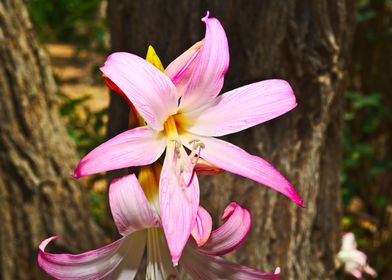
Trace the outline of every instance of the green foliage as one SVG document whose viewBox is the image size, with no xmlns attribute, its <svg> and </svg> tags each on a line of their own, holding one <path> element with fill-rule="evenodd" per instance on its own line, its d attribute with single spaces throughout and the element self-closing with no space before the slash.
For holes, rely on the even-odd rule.
<svg viewBox="0 0 392 280">
<path fill-rule="evenodd" d="M 60 93 L 61 106 L 60 107 L 60 113 L 65 121 L 68 134 L 76 145 L 77 150 L 80 157 L 85 155 L 94 148 L 103 142 L 106 136 L 107 114 L 107 108 L 93 112 L 86 103 L 91 99 L 91 96 L 87 95 L 77 98 L 70 98 Z M 99 190 L 93 190 L 92 185 L 103 181 L 106 186 L 106 180 L 102 174 L 97 174 L 88 177 L 87 185 L 89 186 L 88 193 L 90 200 L 90 208 L 93 215 L 98 224 L 104 228 L 110 228 L 106 213 L 107 209 L 106 208 L 107 194 L 105 189 Z"/>
<path fill-rule="evenodd" d="M 343 190 L 343 201 L 346 205 L 355 195 L 358 195 L 358 191 L 360 187 L 367 187 L 362 185 L 362 182 L 357 180 L 355 177 L 351 177 L 347 174 L 354 172 L 366 163 L 366 176 L 370 177 L 379 175 L 387 171 L 392 167 L 392 163 L 391 159 L 385 158 L 378 158 L 372 145 L 369 141 L 372 137 L 380 128 L 381 120 L 386 117 L 389 117 L 388 112 L 390 111 L 384 105 L 382 101 L 382 95 L 378 93 L 374 93 L 367 95 L 357 92 L 348 92 L 346 95 L 347 108 L 344 117 L 345 122 L 344 131 L 344 152 L 342 176 Z M 360 124 L 361 134 L 353 133 L 359 129 L 355 126 Z M 376 201 L 386 201 L 380 198 Z"/>
<path fill-rule="evenodd" d="M 76 144 L 79 155 L 83 156 L 104 141 L 107 121 L 107 107 L 98 111 L 93 111 L 85 104 L 91 97 L 87 95 L 74 99 L 61 94 L 62 104 L 59 111 L 66 121 L 66 126 L 68 133 Z"/>
<path fill-rule="evenodd" d="M 110 229 L 110 225 L 107 218 L 108 217 L 107 212 L 106 204 L 107 200 L 107 192 L 104 190 L 100 191 L 96 191 L 90 190 L 88 193 L 89 198 L 90 202 L 90 208 L 94 218 L 101 227 Z"/>
<path fill-rule="evenodd" d="M 359 245 L 368 256 L 370 262 L 378 272 L 381 280 L 390 275 L 390 264 L 392 260 L 392 235 L 389 214 L 392 204 L 392 199 L 389 195 L 388 185 L 389 175 L 392 169 L 392 157 L 389 146 L 390 136 L 389 130 L 392 122 L 392 112 L 390 94 L 391 58 L 390 53 L 392 38 L 392 0 L 358 0 L 356 14 L 356 31 L 353 42 L 351 68 L 349 72 L 349 91 L 346 95 L 346 105 L 344 119 L 344 151 L 342 175 L 342 196 L 344 205 L 343 231 L 354 231 Z"/>
<path fill-rule="evenodd" d="M 92 49 L 96 51 L 102 52 L 106 51 L 105 40 L 105 36 L 107 33 L 107 26 L 106 21 L 101 18 L 100 11 L 103 0 L 58 0 L 54 1 L 40 0 L 29 0 L 29 6 L 31 17 L 40 39 L 46 42 L 50 41 L 73 42 L 78 42 L 80 48 Z"/>
</svg>

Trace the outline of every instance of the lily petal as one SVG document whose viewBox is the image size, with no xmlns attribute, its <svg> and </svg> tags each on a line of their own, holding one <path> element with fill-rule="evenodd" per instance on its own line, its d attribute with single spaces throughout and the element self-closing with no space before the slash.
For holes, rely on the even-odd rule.
<svg viewBox="0 0 392 280">
<path fill-rule="evenodd" d="M 341 251 L 347 251 L 356 250 L 357 248 L 357 242 L 356 242 L 354 234 L 351 232 L 347 232 L 349 233 L 345 233 L 342 238 L 342 246 Z"/>
<path fill-rule="evenodd" d="M 173 265 L 165 238 L 161 229 L 156 228 L 152 229 L 147 229 L 147 264 L 146 279 L 180 279 L 177 269 Z"/>
<path fill-rule="evenodd" d="M 222 219 L 228 218 L 226 222 L 220 227 L 212 232 L 208 241 L 204 246 L 199 248 L 199 251 L 205 254 L 218 256 L 223 255 L 232 251 L 239 247 L 245 240 L 250 230 L 251 226 L 251 216 L 248 210 L 242 207 L 235 202 L 231 202 L 226 208 Z"/>
<path fill-rule="evenodd" d="M 201 150 L 201 155 L 204 159 L 221 168 L 232 173 L 248 178 L 272 188 L 288 197 L 300 206 L 303 207 L 303 201 L 292 186 L 270 163 L 259 157 L 248 154 L 247 152 L 232 144 L 222 140 L 210 137 L 203 137 L 190 134 L 185 134 L 181 137 L 186 140 L 182 142 L 186 144 L 193 139 L 198 139 L 204 143 L 205 148 Z M 187 148 L 191 148 L 189 144 Z"/>
<path fill-rule="evenodd" d="M 203 207 L 199 206 L 199 207 L 194 225 L 191 233 L 196 242 L 199 247 L 204 245 L 206 243 L 210 236 L 212 228 L 212 219 L 209 213 Z"/>
<path fill-rule="evenodd" d="M 201 20 L 206 24 L 206 31 L 204 40 L 201 48 L 196 57 L 193 55 L 189 56 L 190 58 L 189 67 L 185 67 L 185 69 L 179 67 L 179 75 L 183 80 L 180 82 L 187 85 L 179 88 L 179 90 L 184 89 L 182 96 L 180 107 L 183 111 L 192 111 L 209 102 L 217 96 L 222 88 L 225 74 L 226 74 L 229 64 L 229 51 L 227 39 L 225 32 L 219 21 L 215 18 L 209 18 L 209 14 Z M 185 63 L 178 63 L 179 65 L 183 65 Z"/>
<path fill-rule="evenodd" d="M 177 107 L 177 96 L 175 87 L 168 77 L 150 63 L 143 59 L 130 53 L 118 52 L 110 55 L 107 59 L 104 65 L 100 69 L 126 96 L 134 105 L 141 116 L 145 119 L 149 126 L 158 131 L 163 130 L 163 124 L 169 115 L 176 113 Z"/>
<path fill-rule="evenodd" d="M 374 278 L 377 277 L 378 274 L 377 273 L 373 268 L 368 265 L 364 265 L 366 266 L 363 269 L 363 271 Z"/>
<path fill-rule="evenodd" d="M 195 166 L 195 170 L 198 176 L 199 175 L 206 176 L 210 175 L 214 175 L 219 174 L 224 172 L 224 170 L 212 164 L 201 158 L 199 158 Z"/>
<path fill-rule="evenodd" d="M 241 87 L 226 93 L 216 98 L 211 106 L 201 112 L 199 110 L 185 114 L 185 118 L 193 121 L 188 129 L 192 133 L 205 136 L 221 136 L 240 131 L 264 122 L 277 117 L 291 110 L 297 105 L 295 96 L 291 87 L 285 80 L 266 80 Z"/>
<path fill-rule="evenodd" d="M 112 170 L 134 166 L 141 166 L 150 164 L 157 160 L 163 152 L 166 145 L 165 139 L 148 127 L 140 127 L 126 131 L 105 142 L 86 155 L 79 163 L 74 172 L 74 177 L 77 178 L 88 175 Z"/>
<path fill-rule="evenodd" d="M 199 41 L 173 61 L 170 63 L 164 71 L 165 73 L 171 80 L 176 87 L 178 98 L 183 95 L 189 82 L 191 76 L 197 64 L 199 57 L 200 51 L 205 41 Z"/>
<path fill-rule="evenodd" d="M 111 211 L 116 225 L 120 234 L 124 236 L 139 230 L 160 226 L 159 218 L 150 205 L 135 175 L 132 174 L 118 179 L 113 180 L 109 189 L 109 199 Z"/>
<path fill-rule="evenodd" d="M 254 269 L 234 263 L 229 262 L 220 257 L 204 255 L 195 248 L 190 245 L 186 245 L 181 262 L 187 272 L 196 280 L 224 279 L 231 280 L 275 280 L 279 278 L 279 269 L 276 270 L 276 273 L 269 273 L 258 271 Z"/>
<path fill-rule="evenodd" d="M 56 279 L 67 280 L 76 280 L 111 279 L 122 280 L 133 279 L 136 273 L 143 255 L 146 241 L 146 236 L 144 232 L 138 232 L 118 240 L 101 248 L 77 255 L 69 254 L 56 254 L 45 252 L 45 247 L 53 240 L 57 238 L 56 236 L 44 240 L 39 246 L 38 265 L 47 273 Z"/>
<path fill-rule="evenodd" d="M 199 186 L 197 176 L 193 176 L 193 180 L 190 182 L 192 175 L 192 170 L 186 168 L 191 165 L 190 161 L 186 154 L 184 148 L 181 148 L 181 158 L 187 161 L 185 168 L 181 174 L 177 173 L 174 163 L 177 157 L 174 151 L 174 145 L 169 144 L 167 150 L 160 178 L 159 191 L 161 220 L 174 266 L 177 265 L 182 253 L 184 247 L 190 235 L 197 214 L 199 203 Z"/>
</svg>

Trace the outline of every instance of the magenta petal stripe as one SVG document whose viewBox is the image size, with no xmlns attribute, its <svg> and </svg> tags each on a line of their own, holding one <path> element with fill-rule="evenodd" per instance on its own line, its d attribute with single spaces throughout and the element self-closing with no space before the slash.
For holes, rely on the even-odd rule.
<svg viewBox="0 0 392 280">
<path fill-rule="evenodd" d="M 112 53 L 107 59 L 104 66 L 99 69 L 113 82 L 120 88 L 136 108 L 139 113 L 145 119 L 149 126 L 158 131 L 163 130 L 163 123 L 169 115 L 176 113 L 178 99 L 175 87 L 169 78 L 163 73 L 144 59 L 132 54 L 131 53 Z"/>
<path fill-rule="evenodd" d="M 77 255 L 69 254 L 55 254 L 45 252 L 45 247 L 53 240 L 57 238 L 56 236 L 47 239 L 42 242 L 39 247 L 38 265 L 47 273 L 56 279 L 67 280 L 81 280 L 110 279 L 122 280 L 133 279 L 141 260 L 144 250 L 146 240 L 145 235 L 136 233 L 130 236 L 124 237 L 116 241 L 101 248 Z"/>
<path fill-rule="evenodd" d="M 150 205 L 135 175 L 132 174 L 118 179 L 113 180 L 109 189 L 109 199 L 111 211 L 116 225 L 121 235 L 127 235 L 139 230 L 160 226 L 159 218 Z"/>
<path fill-rule="evenodd" d="M 207 109 L 188 113 L 184 113 L 186 118 L 192 120 L 188 129 L 192 133 L 205 136 L 221 136 L 240 131 L 259 124 L 277 117 L 291 110 L 297 105 L 295 96 L 291 87 L 285 80 L 266 80 L 241 87 L 225 93 L 217 97 Z"/>
<path fill-rule="evenodd" d="M 193 62 L 196 67 L 189 67 L 184 71 L 191 71 L 191 73 L 182 73 L 189 78 L 186 89 L 182 97 L 180 107 L 184 111 L 191 111 L 196 109 L 214 99 L 219 93 L 222 88 L 225 74 L 226 74 L 229 64 L 229 51 L 227 39 L 225 32 L 219 21 L 215 18 L 209 18 L 208 15 L 201 20 L 206 24 L 206 31 L 203 45 L 201 48 L 200 52 Z"/>
<path fill-rule="evenodd" d="M 181 135 L 185 143 L 193 139 L 199 139 L 205 144 L 205 148 L 201 152 L 201 157 L 215 165 L 227 171 L 253 180 L 257 182 L 265 185 L 283 194 L 292 200 L 300 206 L 303 207 L 303 201 L 296 192 L 292 185 L 288 182 L 286 178 L 269 163 L 263 159 L 259 157 L 251 155 L 235 145 L 219 139 L 208 137 L 204 137 L 188 134 Z"/>
<path fill-rule="evenodd" d="M 205 254 L 218 256 L 223 255 L 232 251 L 239 247 L 245 240 L 250 230 L 251 226 L 251 217 L 250 212 L 233 201 L 225 208 L 225 213 L 222 219 L 228 219 L 225 223 L 217 229 L 212 232 L 209 239 L 205 245 L 199 248 L 200 252 Z"/>
<path fill-rule="evenodd" d="M 77 178 L 84 176 L 107 171 L 135 166 L 141 166 L 153 163 L 159 158 L 165 149 L 166 143 L 164 138 L 148 127 L 139 127 L 134 129 L 126 131 L 105 142 L 83 157 L 74 171 L 74 177 Z"/>
</svg>

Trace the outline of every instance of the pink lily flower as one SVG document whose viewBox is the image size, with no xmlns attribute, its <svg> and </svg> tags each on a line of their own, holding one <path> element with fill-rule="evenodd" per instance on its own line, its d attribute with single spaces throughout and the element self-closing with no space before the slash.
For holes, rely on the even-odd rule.
<svg viewBox="0 0 392 280">
<path fill-rule="evenodd" d="M 148 182 L 142 187 L 134 175 L 129 175 L 113 181 L 109 190 L 109 198 L 112 214 L 122 238 L 99 249 L 76 255 L 66 254 L 56 254 L 45 252 L 45 248 L 55 237 L 48 238 L 39 245 L 38 265 L 47 273 L 57 279 L 67 280 L 114 279 L 134 279 L 147 245 L 147 268 L 146 279 L 179 279 L 178 271 L 172 264 L 167 244 L 161 229 L 161 222 L 156 207 L 156 196 L 158 192 L 157 182 L 154 182 L 154 175 L 151 170 L 147 170 L 144 177 Z M 181 259 L 180 263 L 188 274 L 194 279 L 206 280 L 215 279 L 278 279 L 279 273 L 279 268 L 273 273 L 265 273 L 234 263 L 226 261 L 219 256 L 234 250 L 243 243 L 249 231 L 251 224 L 251 216 L 247 210 L 233 202 L 226 208 L 222 219 L 227 220 L 222 226 L 211 232 L 211 218 L 207 211 L 200 207 L 192 232 L 195 238 L 188 241 Z M 196 244 L 204 246 L 198 248 Z"/>
<path fill-rule="evenodd" d="M 342 241 L 342 245 L 341 249 L 338 254 L 337 257 L 340 262 L 344 264 L 344 268 L 345 272 L 352 275 L 358 279 L 363 279 L 363 272 L 373 277 L 377 277 L 377 272 L 373 268 L 368 265 L 367 260 L 367 256 L 362 252 L 357 249 L 357 244 L 355 240 L 355 237 L 353 233 L 350 232 L 343 235 Z"/>
<path fill-rule="evenodd" d="M 285 80 L 269 80 L 258 82 L 218 95 L 223 85 L 224 77 L 229 65 L 229 51 L 226 35 L 219 21 L 206 15 L 202 20 L 206 25 L 205 38 L 194 45 L 170 64 L 164 73 L 142 58 L 129 53 L 120 52 L 110 55 L 101 69 L 107 79 L 116 85 L 145 121 L 148 125 L 126 131 L 104 143 L 89 153 L 81 160 L 74 173 L 75 178 L 87 175 L 126 167 L 147 165 L 157 161 L 166 149 L 159 191 L 160 212 L 164 231 L 174 263 L 176 264 L 188 239 L 198 210 L 199 200 L 199 187 L 194 167 L 200 157 L 218 168 L 243 176 L 270 187 L 285 195 L 301 206 L 303 202 L 292 186 L 273 166 L 263 159 L 249 154 L 240 148 L 225 141 L 215 138 L 240 131 L 282 115 L 297 105 L 293 90 Z M 189 156 L 184 147 L 191 151 Z"/>
</svg>

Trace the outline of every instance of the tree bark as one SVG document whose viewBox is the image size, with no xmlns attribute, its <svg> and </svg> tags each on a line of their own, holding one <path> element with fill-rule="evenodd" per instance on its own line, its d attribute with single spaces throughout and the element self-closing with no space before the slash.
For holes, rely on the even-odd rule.
<svg viewBox="0 0 392 280">
<path fill-rule="evenodd" d="M 229 202 L 234 200 L 249 208 L 253 216 L 253 227 L 246 243 L 229 258 L 259 269 L 272 271 L 277 266 L 281 266 L 284 279 L 335 279 L 335 256 L 340 246 L 341 230 L 341 204 L 339 183 L 342 136 L 342 105 L 349 48 L 354 26 L 354 0 L 312 1 L 295 0 L 235 1 L 183 1 L 150 1 L 110 0 L 109 5 L 109 20 L 113 51 L 128 51 L 144 57 L 148 44 L 153 45 L 166 65 L 194 43 L 203 37 L 204 27 L 200 20 L 208 10 L 223 23 L 229 40 L 231 63 L 226 77 L 224 91 L 259 80 L 274 78 L 287 79 L 295 90 L 299 106 L 293 111 L 277 119 L 237 134 L 227 137 L 230 141 L 271 162 L 292 182 L 305 201 L 306 208 L 302 209 L 278 193 L 247 180 L 227 173 L 201 180 L 202 203 L 217 218 Z M 120 119 L 125 120 L 128 113 L 124 113 Z"/>
<path fill-rule="evenodd" d="M 80 184 L 72 178 L 72 171 L 75 166 L 77 157 L 74 146 L 68 137 L 60 118 L 56 96 L 56 88 L 48 58 L 38 43 L 26 6 L 26 1 L 18 0 L 0 0 L 0 9 L 0 135 L 0 279 L 45 279 L 46 277 L 37 266 L 37 247 L 42 240 L 50 236 L 57 235 L 61 238 L 55 242 L 58 250 L 74 252 L 88 249 L 103 242 L 102 235 L 96 226 L 86 206 L 88 201 L 85 193 Z"/>
</svg>

